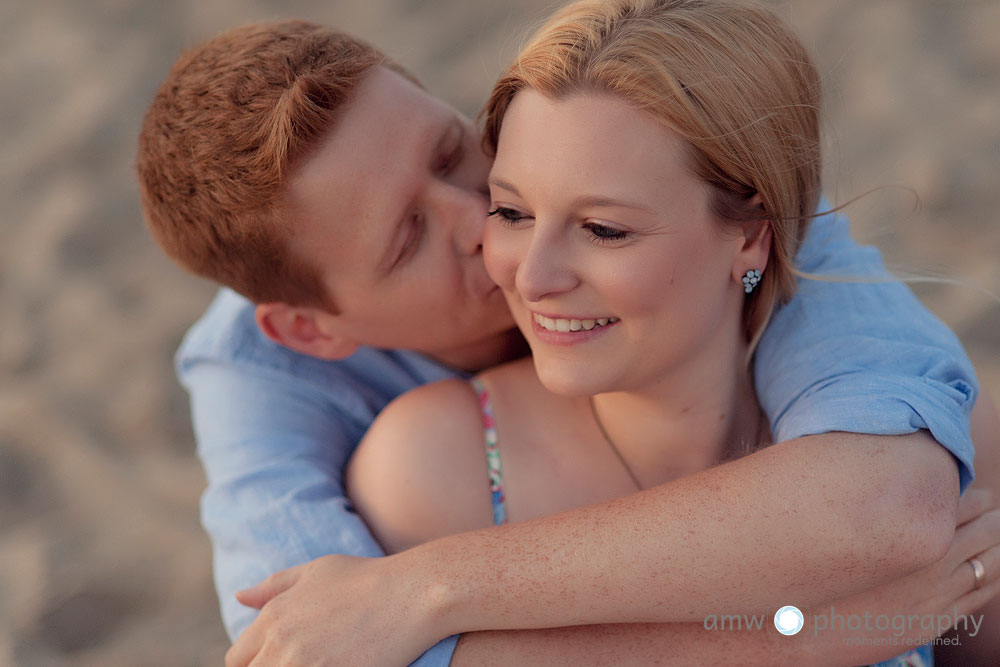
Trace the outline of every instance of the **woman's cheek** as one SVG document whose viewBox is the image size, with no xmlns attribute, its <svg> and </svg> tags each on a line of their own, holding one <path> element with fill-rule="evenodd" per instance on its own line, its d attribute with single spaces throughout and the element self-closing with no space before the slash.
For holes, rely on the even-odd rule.
<svg viewBox="0 0 1000 667">
<path fill-rule="evenodd" d="M 505 290 L 512 289 L 519 261 L 517 247 L 512 230 L 498 229 L 499 225 L 492 221 L 488 221 L 484 230 L 484 260 L 487 272 L 493 281 Z"/>
</svg>

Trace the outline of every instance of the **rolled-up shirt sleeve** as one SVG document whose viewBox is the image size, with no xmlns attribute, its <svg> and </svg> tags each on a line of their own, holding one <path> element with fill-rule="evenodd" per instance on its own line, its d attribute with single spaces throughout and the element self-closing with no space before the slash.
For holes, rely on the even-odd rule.
<svg viewBox="0 0 1000 667">
<path fill-rule="evenodd" d="M 383 555 L 358 516 L 348 511 L 340 467 L 353 448 L 342 426 L 294 386 L 208 362 L 190 369 L 185 378 L 191 397 L 193 422 L 208 483 L 201 502 L 202 524 L 212 539 L 215 581 L 224 622 L 231 637 L 236 638 L 254 619 L 257 611 L 237 603 L 234 592 L 257 584 L 274 572 L 334 552 L 362 556 Z"/>
<path fill-rule="evenodd" d="M 775 313 L 755 353 L 755 382 L 776 442 L 833 431 L 901 436 L 924 428 L 956 458 L 963 492 L 973 478 L 973 446 L 970 435 L 969 417 L 979 389 L 972 365 L 955 335 L 921 304 L 908 287 L 887 273 L 878 250 L 858 245 L 851 239 L 846 218 L 833 214 L 816 220 L 796 259 L 799 270 L 826 276 L 827 280 L 800 279 L 797 295 Z"/>
<path fill-rule="evenodd" d="M 422 382 L 421 372 L 436 380 L 436 368 L 411 368 L 394 357 L 368 350 L 350 365 L 310 359 L 270 347 L 253 327 L 247 304 L 239 303 L 234 295 L 223 293 L 199 324 L 191 330 L 176 358 L 178 377 L 189 392 L 194 432 L 208 484 L 201 501 L 201 520 L 212 542 L 214 577 L 224 625 L 231 639 L 238 637 L 254 620 L 258 611 L 240 604 L 235 598 L 236 591 L 255 585 L 275 572 L 332 553 L 371 557 L 384 554 L 346 497 L 343 481 L 343 467 L 376 413 L 399 392 Z M 413 664 L 422 667 L 437 667 L 449 664 L 458 637 L 451 637 L 435 645 Z M 366 383 L 359 371 L 371 374 Z"/>
</svg>

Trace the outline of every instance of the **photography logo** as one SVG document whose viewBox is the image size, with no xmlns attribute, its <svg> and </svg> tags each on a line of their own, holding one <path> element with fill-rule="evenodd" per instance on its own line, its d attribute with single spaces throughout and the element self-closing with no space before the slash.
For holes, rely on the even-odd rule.
<svg viewBox="0 0 1000 667">
<path fill-rule="evenodd" d="M 804 615 L 796 606 L 787 605 L 782 607 L 775 613 L 774 620 L 774 624 L 777 630 L 782 634 L 788 636 L 795 635 L 802 629 L 804 622 Z"/>
</svg>

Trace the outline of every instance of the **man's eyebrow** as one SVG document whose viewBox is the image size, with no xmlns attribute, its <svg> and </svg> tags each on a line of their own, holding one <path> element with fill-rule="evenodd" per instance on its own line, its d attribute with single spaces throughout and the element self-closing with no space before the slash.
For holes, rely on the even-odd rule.
<svg viewBox="0 0 1000 667">
<path fill-rule="evenodd" d="M 573 206 L 582 207 L 586 206 L 597 207 L 612 207 L 627 208 L 648 213 L 655 214 L 654 210 L 645 205 L 630 201 L 602 195 L 586 195 L 577 198 L 572 202 Z M 518 189 L 511 183 L 499 177 L 491 176 L 488 181 L 490 185 L 507 191 L 519 197 L 522 196 Z"/>
<path fill-rule="evenodd" d="M 449 121 L 444 126 L 443 130 L 434 145 L 431 155 L 432 162 L 437 161 L 441 156 L 441 152 L 444 150 L 452 151 L 455 147 L 461 147 L 464 141 L 465 131 L 460 119 L 457 115 L 453 115 Z"/>
</svg>

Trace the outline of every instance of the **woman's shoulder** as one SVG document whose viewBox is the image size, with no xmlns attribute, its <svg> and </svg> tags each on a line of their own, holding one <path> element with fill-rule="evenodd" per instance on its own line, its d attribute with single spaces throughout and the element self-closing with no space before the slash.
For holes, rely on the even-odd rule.
<svg viewBox="0 0 1000 667">
<path fill-rule="evenodd" d="M 449 417 L 449 421 L 471 422 L 478 413 L 475 391 L 470 381 L 458 378 L 451 378 L 426 384 L 404 393 L 388 404 L 378 416 L 373 426 L 390 424 L 395 428 L 409 429 L 419 433 L 429 428 L 435 431 L 442 426 L 440 419 L 443 415 Z"/>
<path fill-rule="evenodd" d="M 479 374 L 477 378 L 486 389 L 495 408 L 503 415 L 517 415 L 516 423 L 525 424 L 534 421 L 533 417 L 546 416 L 551 417 L 560 406 L 570 405 L 570 400 L 565 397 L 554 394 L 544 387 L 537 375 L 531 358 L 527 357 L 491 368 Z"/>
<path fill-rule="evenodd" d="M 386 551 L 395 552 L 438 537 L 491 525 L 492 511 L 487 480 L 482 423 L 477 397 L 469 383 L 463 380 L 449 379 L 422 386 L 397 398 L 382 411 L 362 440 L 348 466 L 346 477 L 349 497 Z"/>
</svg>

